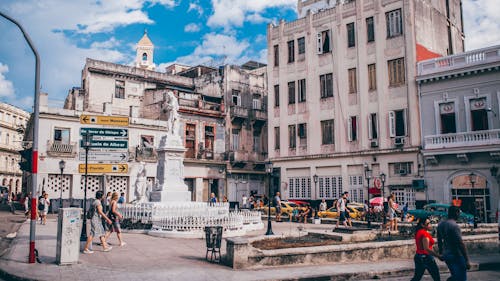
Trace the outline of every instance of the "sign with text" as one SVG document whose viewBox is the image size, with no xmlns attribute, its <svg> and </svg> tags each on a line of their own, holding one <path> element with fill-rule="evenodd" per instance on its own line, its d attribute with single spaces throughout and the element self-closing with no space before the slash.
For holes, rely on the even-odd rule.
<svg viewBox="0 0 500 281">
<path fill-rule="evenodd" d="M 80 118 L 80 124 L 101 125 L 122 126 L 128 126 L 129 124 L 129 117 L 115 116 L 90 115 L 81 115 Z"/>
<path fill-rule="evenodd" d="M 95 128 L 83 127 L 79 129 L 81 137 L 87 133 L 89 133 L 95 140 L 97 136 L 108 137 L 116 139 L 128 138 L 128 129 L 124 129 L 102 128 Z"/>
<path fill-rule="evenodd" d="M 97 140 L 93 139 L 90 143 L 90 147 L 93 148 L 97 148 L 116 149 L 128 149 L 128 141 L 126 140 Z M 84 147 L 83 140 L 80 140 L 80 147 Z"/>
<path fill-rule="evenodd" d="M 127 151 L 123 152 L 119 151 L 98 151 L 90 150 L 88 156 L 88 161 L 95 162 L 127 162 L 129 158 L 128 152 Z M 79 156 L 79 160 L 81 161 L 85 161 L 85 152 L 80 152 Z"/>
<path fill-rule="evenodd" d="M 87 164 L 88 173 L 112 173 L 127 174 L 128 172 L 128 164 Z M 79 164 L 79 173 L 85 173 L 85 164 Z"/>
</svg>

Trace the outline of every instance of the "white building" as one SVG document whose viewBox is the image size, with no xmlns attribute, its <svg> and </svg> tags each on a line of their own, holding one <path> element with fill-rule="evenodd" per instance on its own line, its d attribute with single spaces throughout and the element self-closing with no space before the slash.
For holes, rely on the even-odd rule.
<svg viewBox="0 0 500 281">
<path fill-rule="evenodd" d="M 312 200 L 339 198 L 341 191 L 350 191 L 352 201 L 360 202 L 367 199 L 367 183 L 364 170 L 371 170 L 373 175 L 370 187 L 374 185 L 374 178 L 382 173 L 387 174 L 385 196 L 394 191 L 399 202 L 415 207 L 416 202 L 425 200 L 425 193 L 416 191 L 419 181 L 423 176 L 419 148 L 421 144 L 416 75 L 416 64 L 419 60 L 463 51 L 463 39 L 461 17 L 461 3 L 457 0 L 442 1 L 412 0 L 362 0 L 352 1 L 298 0 L 298 20 L 268 26 L 268 68 L 269 156 L 280 172 L 280 178 L 275 180 L 275 189 L 280 190 L 284 198 Z M 381 191 L 372 190 L 375 195 Z"/>
<path fill-rule="evenodd" d="M 19 153 L 19 151 L 23 149 L 23 136 L 30 114 L 23 110 L 14 106 L 4 103 L 0 103 L 0 180 L 1 186 L 9 188 L 9 192 L 17 194 L 18 192 L 22 192 L 22 172 L 18 164 L 21 159 Z"/>
</svg>

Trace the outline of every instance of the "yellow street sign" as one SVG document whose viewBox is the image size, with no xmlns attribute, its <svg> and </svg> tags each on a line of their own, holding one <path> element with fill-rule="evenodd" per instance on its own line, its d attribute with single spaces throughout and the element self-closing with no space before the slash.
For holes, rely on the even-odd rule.
<svg viewBox="0 0 500 281">
<path fill-rule="evenodd" d="M 80 116 L 80 123 L 83 124 L 102 125 L 123 126 L 128 126 L 129 124 L 129 117 L 116 116 L 112 116 L 90 115 L 85 115 L 85 114 Z"/>
<path fill-rule="evenodd" d="M 127 174 L 128 172 L 128 164 L 88 164 L 88 173 L 114 173 Z M 85 173 L 85 164 L 79 164 L 79 173 Z"/>
</svg>

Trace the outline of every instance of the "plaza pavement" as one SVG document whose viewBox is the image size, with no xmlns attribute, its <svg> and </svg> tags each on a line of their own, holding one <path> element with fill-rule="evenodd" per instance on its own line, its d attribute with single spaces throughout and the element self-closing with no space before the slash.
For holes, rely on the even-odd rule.
<svg viewBox="0 0 500 281">
<path fill-rule="evenodd" d="M 226 265 L 210 263 L 205 260 L 205 241 L 201 239 L 183 239 L 161 238 L 154 237 L 143 234 L 123 233 L 127 245 L 123 247 L 114 246 L 111 252 L 103 252 L 101 247 L 94 245 L 94 254 L 80 254 L 79 263 L 74 265 L 59 266 L 55 264 L 56 248 L 57 223 L 56 219 L 50 218 L 46 225 L 37 224 L 36 231 L 37 236 L 36 245 L 42 264 L 28 264 L 29 221 L 25 222 L 18 231 L 17 236 L 13 241 L 9 252 L 0 258 L 0 278 L 7 280 L 69 280 L 73 281 L 82 280 L 115 280 L 119 281 L 136 280 L 236 280 L 240 281 L 251 280 L 348 280 L 371 279 L 376 276 L 380 278 L 392 276 L 406 275 L 413 271 L 413 260 L 390 260 L 379 262 L 309 266 L 292 266 L 251 270 L 234 270 Z M 306 230 L 311 229 L 322 231 L 331 231 L 333 225 L 321 225 L 290 223 L 273 223 L 273 229 L 276 236 L 286 235 L 292 232 L 298 232 L 298 225 L 304 226 Z M 476 263 L 476 269 L 480 266 L 500 266 L 500 255 L 472 257 L 472 261 Z M 267 229 L 250 232 L 249 236 L 263 235 Z M 113 245 L 117 244 L 116 235 L 112 234 L 110 241 Z M 221 254 L 226 252 L 224 241 Z M 446 270 L 444 264 L 440 263 L 442 271 Z"/>
</svg>

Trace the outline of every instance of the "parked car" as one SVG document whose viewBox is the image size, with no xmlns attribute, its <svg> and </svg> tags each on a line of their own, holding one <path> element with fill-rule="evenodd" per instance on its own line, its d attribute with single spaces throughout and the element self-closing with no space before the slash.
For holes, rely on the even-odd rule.
<svg viewBox="0 0 500 281">
<path fill-rule="evenodd" d="M 334 206 L 324 211 L 322 211 L 318 212 L 318 216 L 321 218 L 335 218 L 339 217 L 339 214 L 336 207 Z M 347 207 L 349 211 L 349 216 L 353 219 L 361 219 L 363 215 L 362 212 L 358 211 L 357 208 L 351 206 L 347 206 Z"/>
<path fill-rule="evenodd" d="M 296 207 L 300 210 L 305 210 L 305 207 L 301 207 L 295 203 L 294 202 L 286 201 L 282 201 L 281 204 L 281 211 L 282 215 L 285 215 L 290 216 L 294 208 Z M 261 211 L 262 211 L 267 215 L 269 210 L 268 205 L 264 205 L 261 209 Z M 272 205 L 270 209 L 271 211 L 271 215 L 275 215 L 276 211 L 276 208 L 273 206 Z"/>
<path fill-rule="evenodd" d="M 409 210 L 408 213 L 410 220 L 415 220 L 419 218 L 429 217 L 432 223 L 436 223 L 442 219 L 447 218 L 448 210 L 451 205 L 447 204 L 437 203 L 431 203 L 433 204 L 428 204 L 423 207 L 423 209 Z M 461 211 L 458 222 L 466 222 L 466 223 L 474 221 L 474 216 L 470 214 Z"/>
</svg>

